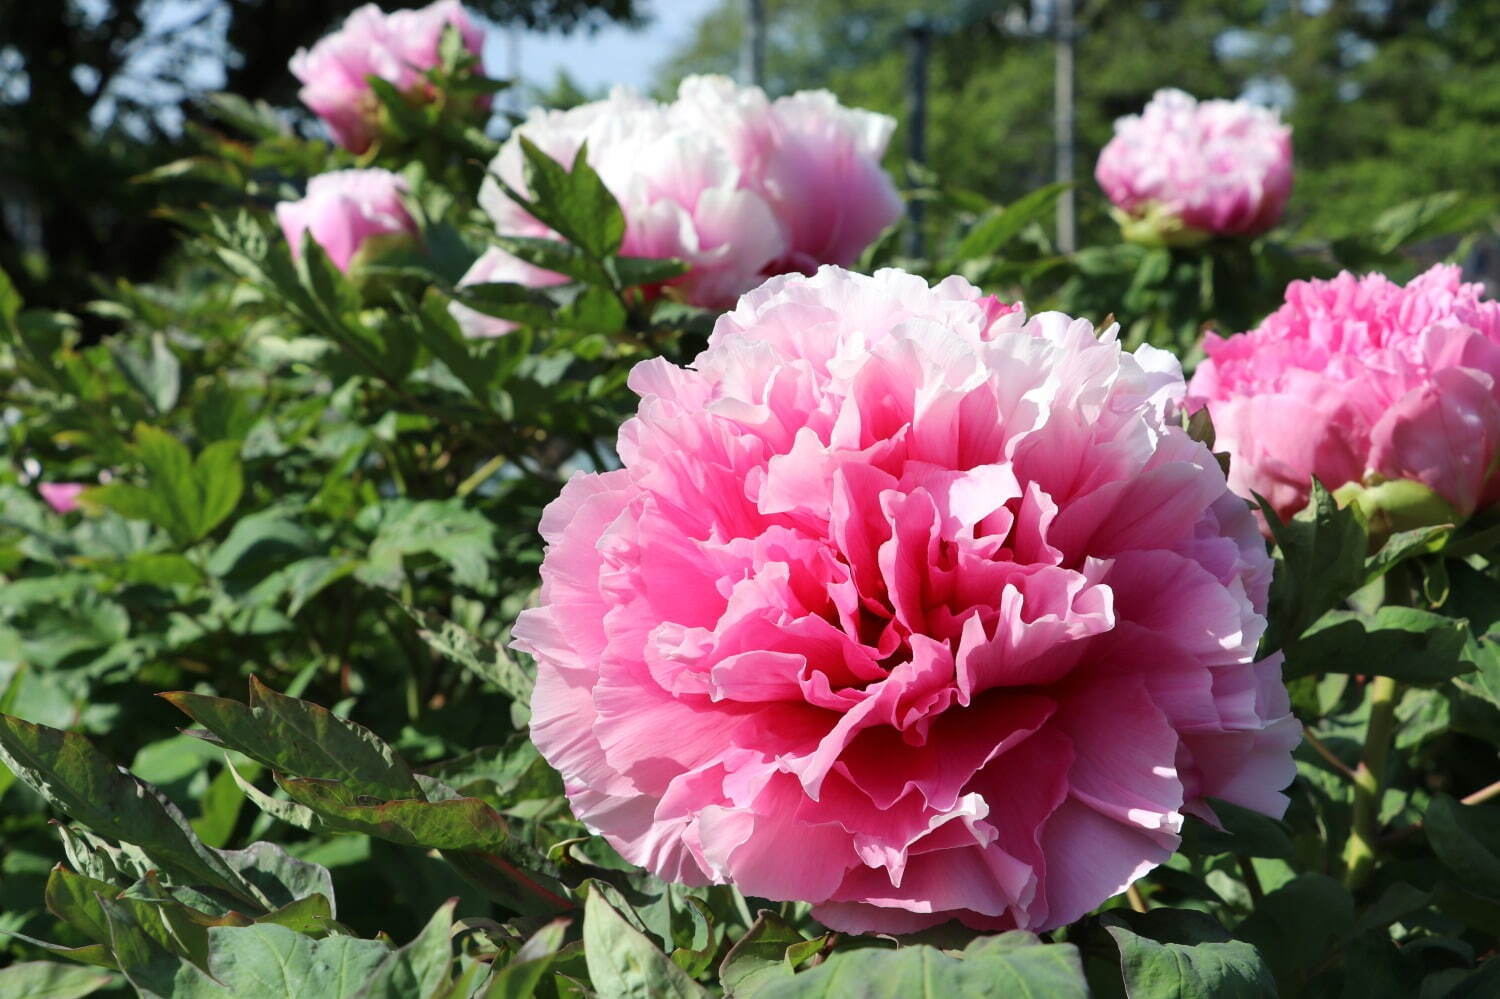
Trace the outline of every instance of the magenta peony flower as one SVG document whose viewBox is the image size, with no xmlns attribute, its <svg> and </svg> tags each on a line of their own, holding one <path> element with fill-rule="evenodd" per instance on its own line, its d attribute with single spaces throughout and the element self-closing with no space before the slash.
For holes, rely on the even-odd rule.
<svg viewBox="0 0 1500 999">
<path fill-rule="evenodd" d="M 294 202 L 282 202 L 276 206 L 276 215 L 294 257 L 300 258 L 303 234 L 307 230 L 340 270 L 347 271 L 354 256 L 367 241 L 375 237 L 414 236 L 418 230 L 400 198 L 409 188 L 403 177 L 380 168 L 329 172 L 310 178 L 305 198 Z"/>
<path fill-rule="evenodd" d="M 38 491 L 44 501 L 58 514 L 67 514 L 79 508 L 78 497 L 88 486 L 83 483 L 38 483 Z"/>
<path fill-rule="evenodd" d="M 1210 334 L 1204 343 L 1208 359 L 1197 370 L 1190 386 L 1190 405 L 1209 407 L 1219 448 L 1231 454 L 1230 486 L 1242 495 L 1262 494 L 1284 520 L 1306 505 L 1313 476 L 1332 490 L 1351 483 L 1373 486 L 1396 479 L 1417 482 L 1439 495 L 1460 519 L 1500 498 L 1500 303 L 1482 299 L 1482 285 L 1461 283 L 1458 267 L 1437 265 L 1403 287 L 1378 274 L 1292 282 L 1283 305 L 1254 330 L 1224 339 Z"/>
<path fill-rule="evenodd" d="M 1229 492 L 1213 455 L 1179 428 L 1175 412 L 1184 388 L 1176 359 L 1149 346 L 1130 353 L 1080 319 L 1003 310 L 958 277 L 935 285 L 893 269 L 867 277 L 826 266 L 814 275 L 773 277 L 719 320 L 706 351 L 686 370 L 658 358 L 640 363 L 630 378 L 642 404 L 620 433 L 621 470 L 573 478 L 545 513 L 541 600 L 516 623 L 514 645 L 538 660 L 531 736 L 562 776 L 576 815 L 631 860 L 673 881 L 734 883 L 749 896 L 813 901 L 817 918 L 840 930 L 906 932 L 957 917 L 973 927 L 1047 929 L 1076 919 L 1170 856 L 1186 811 L 1210 818 L 1209 795 L 1279 816 L 1299 734 L 1275 659 L 1254 662 L 1272 567 L 1247 505 Z"/>
<path fill-rule="evenodd" d="M 674 294 L 694 305 L 722 310 L 769 274 L 814 269 L 821 263 L 848 264 L 901 213 L 900 199 L 878 162 L 894 126 L 888 117 L 842 108 L 828 93 L 804 93 L 770 103 L 758 88 L 741 88 L 724 78 L 697 77 L 684 80 L 677 102 L 661 105 L 618 87 L 608 99 L 561 112 L 537 110 L 511 135 L 490 167 L 513 190 L 526 190 L 521 135 L 560 162 L 570 165 L 586 141 L 589 162 L 621 205 L 626 221 L 622 255 L 683 259 L 692 269 L 670 283 Z M 555 237 L 488 179 L 479 198 L 503 236 Z M 496 280 L 498 261 L 489 253 L 461 283 Z M 497 329 L 457 307 L 454 314 L 473 336 Z M 523 284 L 542 284 L 507 266 Z"/>
<path fill-rule="evenodd" d="M 483 34 L 458 0 L 441 0 L 419 10 L 402 10 L 386 15 L 373 3 L 353 10 L 340 29 L 319 40 L 311 50 L 299 48 L 290 61 L 291 72 L 304 84 L 299 93 L 300 99 L 326 123 L 338 144 L 359 154 L 369 147 L 377 131 L 379 102 L 368 85 L 371 75 L 387 81 L 416 101 L 431 99 L 424 73 L 440 64 L 439 48 L 444 29 L 450 24 L 459 30 L 466 49 L 475 56 L 482 54 Z"/>
<path fill-rule="evenodd" d="M 1115 135 L 1101 153 L 1095 171 L 1096 180 L 1117 209 L 1128 232 L 1141 225 L 1165 242 L 1189 242 L 1212 235 L 1249 236 L 1269 230 L 1279 219 L 1292 189 L 1291 129 L 1281 123 L 1277 112 L 1242 101 L 1209 100 L 1201 103 L 1182 91 L 1166 88 L 1157 92 L 1141 114 L 1123 117 L 1115 122 Z"/>
</svg>

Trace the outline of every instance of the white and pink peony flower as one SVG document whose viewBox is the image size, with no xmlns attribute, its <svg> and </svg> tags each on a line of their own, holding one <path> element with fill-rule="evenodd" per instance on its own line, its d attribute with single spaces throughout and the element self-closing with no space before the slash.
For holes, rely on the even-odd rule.
<svg viewBox="0 0 1500 999">
<path fill-rule="evenodd" d="M 654 358 L 632 372 L 640 410 L 620 431 L 621 470 L 573 478 L 545 513 L 541 600 L 516 623 L 515 646 L 538 660 L 531 736 L 562 777 L 575 814 L 632 862 L 683 883 L 732 882 L 748 895 L 815 902 L 815 916 L 838 930 L 907 932 L 956 918 L 976 928 L 1045 930 L 1075 920 L 1168 858 L 1187 812 L 1210 818 L 1209 796 L 1280 816 L 1299 733 L 1275 658 L 1256 662 L 1272 566 L 1246 502 L 1230 493 L 1215 457 L 1177 423 L 1184 386 L 1176 359 L 1148 346 L 1131 353 L 1084 321 L 1003 306 L 957 277 L 935 285 L 893 269 L 869 277 L 830 267 L 768 280 L 719 320 L 706 350 L 686 370 Z"/>
<path fill-rule="evenodd" d="M 589 162 L 621 205 L 626 221 L 622 255 L 683 259 L 689 272 L 670 282 L 673 293 L 691 304 L 722 310 L 769 274 L 811 270 L 823 263 L 848 264 L 901 214 L 901 202 L 879 161 L 895 124 L 888 117 L 841 107 L 831 95 L 820 91 L 771 101 L 757 88 L 739 87 L 723 77 L 695 77 L 683 82 L 677 101 L 663 105 L 618 87 L 608 99 L 565 111 L 534 111 L 505 144 L 490 168 L 509 188 L 526 191 L 521 136 L 567 166 L 587 142 Z M 488 179 L 479 198 L 502 236 L 556 237 Z M 522 283 L 541 285 L 517 268 L 499 265 L 492 250 L 461 283 L 471 284 L 515 271 Z M 469 335 L 488 335 L 505 326 L 456 306 L 455 313 Z"/>
</svg>

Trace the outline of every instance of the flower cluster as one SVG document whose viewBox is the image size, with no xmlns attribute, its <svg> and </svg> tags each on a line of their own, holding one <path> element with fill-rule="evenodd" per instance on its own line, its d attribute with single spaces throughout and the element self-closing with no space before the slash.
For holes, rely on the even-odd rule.
<svg viewBox="0 0 1500 999">
<path fill-rule="evenodd" d="M 290 70 L 302 84 L 300 99 L 325 122 L 337 142 L 353 152 L 364 152 L 379 132 L 379 102 L 368 83 L 371 76 L 387 81 L 411 101 L 421 103 L 435 96 L 424 74 L 441 63 L 440 46 L 444 32 L 450 25 L 459 32 L 466 50 L 476 57 L 482 52 L 483 34 L 458 0 L 440 0 L 424 8 L 384 13 L 372 2 L 353 11 L 340 29 L 319 40 L 311 50 L 301 49 L 291 58 Z"/>
<path fill-rule="evenodd" d="M 683 81 L 676 101 L 664 105 L 618 87 L 607 99 L 564 111 L 537 110 L 511 135 L 490 168 L 512 190 L 526 192 L 522 136 L 562 164 L 571 165 L 580 148 L 621 206 L 627 223 L 622 255 L 684 259 L 690 271 L 671 282 L 673 293 L 696 306 L 724 308 L 767 276 L 792 271 L 809 272 L 824 263 L 847 265 L 901 214 L 900 198 L 880 162 L 895 125 L 889 117 L 842 106 L 828 92 L 804 92 L 772 101 L 757 87 L 740 87 L 723 77 L 694 77 Z M 490 179 L 480 197 L 501 236 L 550 237 L 550 231 Z M 491 248 L 475 265 L 463 283 L 508 281 L 537 286 L 566 280 L 521 262 L 500 248 Z M 511 326 L 458 306 L 454 312 L 470 336 L 496 335 Z"/>
<path fill-rule="evenodd" d="M 1246 503 L 1229 492 L 1215 457 L 1176 422 L 1184 385 L 1176 359 L 1148 346 L 1131 353 L 1084 321 L 1003 306 L 957 277 L 935 285 L 889 269 L 869 278 L 831 267 L 770 279 L 719 320 L 707 348 L 687 370 L 660 359 L 641 362 L 630 379 L 642 402 L 618 438 L 622 469 L 573 478 L 545 513 L 541 603 L 518 620 L 514 644 L 538 659 L 531 735 L 562 776 L 576 814 L 630 860 L 674 881 L 734 883 L 749 896 L 813 901 L 815 917 L 836 929 L 906 932 L 957 917 L 973 927 L 1047 929 L 1076 919 L 1170 856 L 1186 812 L 1212 818 L 1208 796 L 1279 816 L 1299 734 L 1275 659 L 1255 662 L 1272 567 Z"/>
<path fill-rule="evenodd" d="M 1291 283 L 1282 306 L 1256 329 L 1224 339 L 1210 334 L 1204 346 L 1209 359 L 1198 368 L 1190 386 L 1191 404 L 1209 408 L 1219 446 L 1232 454 L 1230 485 L 1243 496 L 1263 495 L 1284 519 L 1306 505 L 1313 477 L 1332 490 L 1348 484 L 1376 488 L 1393 481 L 1416 482 L 1437 495 L 1450 509 L 1430 515 L 1463 518 L 1500 498 L 1500 302 L 1483 299 L 1481 285 L 1461 283 L 1458 267 L 1438 265 L 1403 287 L 1378 274 Z"/>
<path fill-rule="evenodd" d="M 381 237 L 407 238 L 416 234 L 416 225 L 402 201 L 402 195 L 408 191 L 408 185 L 400 175 L 381 169 L 331 171 L 311 178 L 304 198 L 294 202 L 281 202 L 276 208 L 277 218 L 294 257 L 301 257 L 303 233 L 308 232 L 340 270 L 348 271 L 355 256 L 368 241 Z"/>
<path fill-rule="evenodd" d="M 1214 235 L 1251 237 L 1269 229 L 1279 220 L 1293 186 L 1291 132 L 1273 111 L 1241 101 L 1212 100 L 1200 102 L 1180 90 L 1159 90 L 1141 114 L 1118 119 L 1114 136 L 1102 152 L 1096 165 L 1095 178 L 1116 208 L 1128 236 L 1170 242 L 1194 242 Z"/>
</svg>

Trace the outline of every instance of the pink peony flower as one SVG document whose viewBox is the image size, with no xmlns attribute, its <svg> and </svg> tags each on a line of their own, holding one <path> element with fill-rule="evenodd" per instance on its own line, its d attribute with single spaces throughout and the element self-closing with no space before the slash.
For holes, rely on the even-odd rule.
<svg viewBox="0 0 1500 999">
<path fill-rule="evenodd" d="M 483 34 L 458 0 L 441 0 L 419 10 L 403 10 L 386 15 L 373 3 L 353 10 L 340 29 L 320 39 L 311 50 L 299 48 L 290 61 L 291 72 L 304 84 L 298 95 L 328 126 L 338 144 L 359 154 L 368 148 L 377 132 L 379 103 L 367 82 L 371 76 L 383 79 L 415 100 L 424 101 L 432 97 L 423 73 L 441 64 L 439 49 L 444 29 L 450 24 L 459 30 L 466 49 L 476 57 L 482 53 Z"/>
<path fill-rule="evenodd" d="M 813 901 L 817 918 L 840 930 L 905 932 L 957 918 L 974 927 L 1045 929 L 1073 921 L 1170 856 L 1186 811 L 1211 819 L 1209 795 L 1279 816 L 1299 734 L 1275 659 L 1254 662 L 1272 567 L 1247 505 L 1229 492 L 1213 455 L 1177 426 L 1183 383 L 1175 358 L 1147 346 L 1130 353 L 1080 319 L 1002 310 L 959 277 L 935 285 L 893 269 L 868 277 L 828 268 L 770 279 L 719 320 L 707 348 L 687 370 L 653 358 L 631 373 L 640 412 L 620 430 L 621 470 L 573 478 L 545 512 L 541 604 L 520 616 L 513 644 L 538 660 L 531 736 L 562 776 L 575 813 L 631 861 L 683 883 L 732 882 L 749 896 Z"/>
<path fill-rule="evenodd" d="M 38 483 L 38 491 L 44 501 L 56 512 L 60 514 L 70 513 L 78 509 L 78 497 L 88 486 L 84 483 Z"/>
<path fill-rule="evenodd" d="M 787 251 L 767 273 L 811 272 L 821 264 L 853 265 L 863 250 L 902 215 L 902 202 L 881 161 L 896 125 L 889 116 L 843 107 L 829 91 L 805 91 L 770 102 L 759 88 L 740 87 L 726 77 L 707 76 L 686 78 L 680 88 L 679 113 L 706 130 L 722 132 L 747 184 L 768 201 L 787 237 Z"/>
<path fill-rule="evenodd" d="M 741 88 L 726 79 L 696 77 L 684 81 L 677 102 L 661 105 L 618 87 L 608 99 L 565 111 L 534 111 L 499 152 L 490 170 L 516 191 L 526 191 L 522 135 L 560 163 L 570 165 L 586 141 L 589 162 L 621 205 L 627 223 L 622 255 L 683 259 L 691 270 L 669 283 L 675 294 L 693 305 L 723 310 L 768 274 L 813 269 L 821 262 L 848 264 L 901 213 L 900 200 L 878 161 L 895 125 L 888 117 L 842 108 L 828 93 L 804 93 L 770 103 L 758 88 Z M 556 237 L 487 179 L 479 198 L 503 236 Z M 489 253 L 461 283 L 473 283 L 499 266 Z M 478 329 L 462 311 L 454 310 L 468 329 Z"/>
<path fill-rule="evenodd" d="M 366 241 L 374 237 L 415 235 L 418 228 L 400 199 L 410 188 L 401 176 L 380 168 L 329 172 L 310 178 L 305 198 L 294 202 L 281 202 L 276 208 L 277 218 L 294 257 L 300 258 L 303 234 L 308 231 L 340 270 L 347 271 L 352 259 Z"/>
<path fill-rule="evenodd" d="M 1500 303 L 1482 299 L 1482 285 L 1461 283 L 1459 268 L 1439 264 L 1403 287 L 1378 274 L 1291 283 L 1284 304 L 1256 329 L 1224 339 L 1210 334 L 1204 343 L 1208 359 L 1197 369 L 1190 386 L 1191 405 L 1209 407 L 1219 448 L 1231 454 L 1230 486 L 1240 495 L 1263 495 L 1284 520 L 1306 505 L 1313 476 L 1331 490 L 1352 482 L 1373 485 L 1388 480 L 1414 480 L 1436 493 L 1462 518 L 1500 498 Z"/>
<path fill-rule="evenodd" d="M 1115 122 L 1115 135 L 1101 153 L 1095 171 L 1096 180 L 1117 209 L 1131 221 L 1144 221 L 1168 241 L 1187 241 L 1209 235 L 1250 236 L 1268 230 L 1279 220 L 1292 187 L 1291 129 L 1280 122 L 1277 112 L 1242 101 L 1209 100 L 1201 103 L 1182 91 L 1166 88 L 1157 92 L 1141 114 L 1123 117 Z"/>
</svg>

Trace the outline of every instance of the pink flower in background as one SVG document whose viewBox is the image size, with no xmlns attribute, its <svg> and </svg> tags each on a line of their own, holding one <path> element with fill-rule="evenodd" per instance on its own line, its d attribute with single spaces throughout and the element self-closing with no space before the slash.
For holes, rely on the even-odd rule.
<svg viewBox="0 0 1500 999">
<path fill-rule="evenodd" d="M 300 258 L 303 234 L 308 231 L 339 269 L 347 272 L 351 260 L 366 241 L 374 237 L 415 235 L 418 228 L 400 199 L 409 189 L 403 177 L 380 168 L 329 172 L 310 178 L 306 195 L 301 201 L 279 203 L 276 208 L 277 219 L 295 257 Z"/>
<path fill-rule="evenodd" d="M 1159 228 L 1186 227 L 1186 238 L 1205 235 L 1252 236 L 1268 230 L 1279 220 L 1292 188 L 1291 129 L 1281 123 L 1277 112 L 1242 101 L 1211 100 L 1200 102 L 1178 89 L 1159 90 L 1142 113 L 1117 119 L 1114 138 L 1104 147 L 1096 166 L 1095 178 L 1116 208 L 1132 220 L 1145 220 Z"/>
<path fill-rule="evenodd" d="M 500 249 L 492 247 L 483 254 L 461 279 L 460 286 L 488 283 L 512 283 L 535 287 L 545 287 L 563 283 L 569 280 L 566 276 L 535 267 Z M 480 338 L 500 336 L 516 328 L 516 323 L 488 315 L 456 302 L 450 305 L 450 311 L 466 336 Z"/>
<path fill-rule="evenodd" d="M 1332 490 L 1348 483 L 1377 484 L 1384 480 L 1415 480 L 1439 495 L 1462 518 L 1500 498 L 1500 303 L 1484 299 L 1482 285 L 1461 283 L 1459 268 L 1439 264 L 1403 287 L 1380 274 L 1294 282 L 1287 289 L 1285 303 L 1256 329 L 1224 339 L 1210 334 L 1204 343 L 1208 359 L 1197 370 L 1190 386 L 1191 405 L 1209 407 L 1219 448 L 1231 454 L 1230 485 L 1240 495 L 1262 494 L 1284 520 L 1306 505 L 1313 476 Z"/>
<path fill-rule="evenodd" d="M 719 320 L 707 348 L 687 370 L 654 358 L 631 373 L 640 411 L 619 433 L 620 470 L 574 477 L 545 512 L 541 600 L 516 623 L 515 645 L 538 659 L 531 736 L 562 776 L 575 813 L 630 860 L 674 881 L 735 883 L 746 895 L 811 901 L 824 924 L 844 930 L 907 932 L 955 918 L 980 929 L 1048 929 L 1077 919 L 1171 855 L 1186 811 L 1210 818 L 1207 796 L 1279 816 L 1299 734 L 1275 659 L 1254 662 L 1272 568 L 1247 505 L 1229 492 L 1215 458 L 1176 422 L 1184 384 L 1175 358 L 1147 346 L 1130 353 L 1080 319 L 1004 308 L 958 277 L 934 285 L 893 269 L 868 277 L 828 268 L 770 279 Z"/>
<path fill-rule="evenodd" d="M 535 110 L 504 145 L 490 168 L 514 190 L 526 191 L 522 135 L 559 162 L 569 166 L 586 141 L 589 162 L 621 205 L 627 223 L 621 255 L 683 259 L 691 270 L 668 283 L 677 297 L 704 308 L 725 309 L 767 275 L 792 270 L 810 271 L 821 263 L 849 263 L 901 214 L 900 200 L 879 161 L 895 123 L 885 116 L 843 108 L 827 92 L 805 93 L 770 102 L 758 88 L 743 88 L 722 77 L 697 77 L 684 80 L 677 102 L 662 105 L 619 87 L 607 99 L 564 111 Z M 508 197 L 494 180 L 487 179 L 479 197 L 502 236 L 557 237 Z M 496 274 L 496 262 L 489 254 L 461 283 L 475 284 L 481 272 Z M 471 316 L 454 309 L 468 332 L 479 330 Z"/>
<path fill-rule="evenodd" d="M 374 3 L 353 10 L 340 29 L 324 37 L 310 49 L 298 49 L 290 63 L 290 70 L 303 85 L 298 95 L 328 126 L 338 144 L 357 153 L 368 149 L 376 133 L 379 103 L 367 81 L 372 76 L 383 79 L 414 100 L 426 100 L 429 96 L 423 73 L 440 64 L 439 48 L 443 32 L 450 23 L 460 31 L 466 50 L 478 57 L 482 52 L 483 35 L 458 0 L 441 0 L 419 10 L 404 10 L 385 15 Z"/>
<path fill-rule="evenodd" d="M 66 514 L 75 511 L 78 507 L 78 496 L 89 486 L 84 483 L 38 483 L 38 491 L 44 501 L 57 513 Z"/>
<path fill-rule="evenodd" d="M 805 91 L 770 102 L 759 88 L 740 87 L 726 77 L 689 77 L 682 84 L 676 110 L 703 129 L 722 133 L 747 184 L 768 202 L 787 236 L 787 250 L 767 273 L 811 272 L 822 264 L 853 265 L 862 251 L 902 215 L 902 201 L 881 162 L 896 124 L 889 116 L 843 107 L 829 91 Z"/>
</svg>

